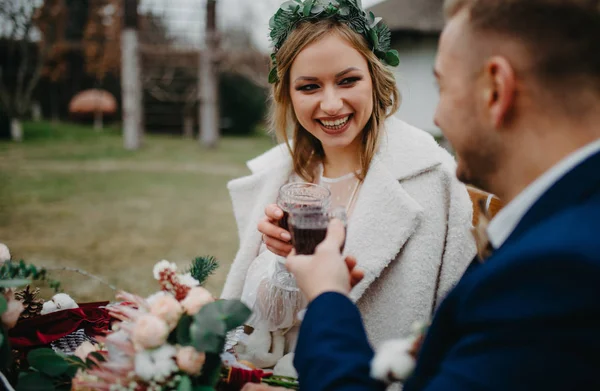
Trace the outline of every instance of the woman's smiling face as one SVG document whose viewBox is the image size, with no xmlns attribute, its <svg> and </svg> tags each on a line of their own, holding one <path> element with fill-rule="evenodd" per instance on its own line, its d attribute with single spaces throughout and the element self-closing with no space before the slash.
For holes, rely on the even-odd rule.
<svg viewBox="0 0 600 391">
<path fill-rule="evenodd" d="M 360 136 L 373 112 L 373 87 L 367 61 L 348 41 L 333 32 L 306 47 L 298 54 L 291 67 L 290 74 L 290 96 L 295 114 L 301 126 L 309 132 L 321 142 L 325 151 L 350 147 L 354 147 L 361 142 Z"/>
</svg>

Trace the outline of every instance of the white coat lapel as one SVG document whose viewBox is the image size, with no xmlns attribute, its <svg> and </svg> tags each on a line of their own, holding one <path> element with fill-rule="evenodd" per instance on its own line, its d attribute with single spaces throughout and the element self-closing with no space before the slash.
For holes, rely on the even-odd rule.
<svg viewBox="0 0 600 391">
<path fill-rule="evenodd" d="M 398 254 L 403 246 L 414 232 L 418 226 L 422 212 L 422 208 L 402 187 L 397 178 L 395 178 L 380 160 L 374 159 L 362 186 L 352 215 L 349 220 L 345 253 L 356 257 L 359 265 L 365 272 L 365 276 L 362 282 L 354 288 L 350 295 L 353 301 L 357 301 L 371 284 Z"/>
</svg>

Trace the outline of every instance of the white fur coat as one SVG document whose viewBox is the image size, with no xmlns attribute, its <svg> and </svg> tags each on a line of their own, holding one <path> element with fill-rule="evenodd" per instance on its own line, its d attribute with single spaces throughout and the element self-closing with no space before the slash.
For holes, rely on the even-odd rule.
<svg viewBox="0 0 600 391">
<path fill-rule="evenodd" d="M 471 235 L 472 207 L 466 188 L 455 178 L 455 161 L 429 134 L 392 117 L 386 121 L 386 130 L 383 134 L 379 150 L 372 162 L 357 199 L 354 211 L 349 220 L 345 252 L 356 257 L 359 265 L 365 272 L 365 278 L 350 294 L 362 313 L 371 342 L 377 346 L 384 340 L 407 335 L 414 321 L 428 321 L 434 308 L 462 274 L 475 253 L 475 245 Z M 247 163 L 253 175 L 231 181 L 228 186 L 231 194 L 240 240 L 240 248 L 232 265 L 222 293 L 224 299 L 240 298 L 248 268 L 259 252 L 261 236 L 257 229 L 258 222 L 264 215 L 264 206 L 276 202 L 279 187 L 287 181 L 291 174 L 292 162 L 286 147 L 280 145 Z"/>
</svg>

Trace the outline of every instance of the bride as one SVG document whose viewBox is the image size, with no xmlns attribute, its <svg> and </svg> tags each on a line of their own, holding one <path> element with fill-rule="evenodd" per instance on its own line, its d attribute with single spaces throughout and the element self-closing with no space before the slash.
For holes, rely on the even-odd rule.
<svg viewBox="0 0 600 391">
<path fill-rule="evenodd" d="M 383 23 L 364 12 L 357 0 L 285 2 L 271 21 L 271 37 L 273 41 L 272 99 L 271 124 L 282 144 L 249 162 L 252 175 L 234 180 L 229 184 L 240 240 L 240 247 L 227 278 L 222 295 L 223 299 L 240 298 L 255 311 L 248 323 L 254 330 L 244 345 L 236 347 L 239 356 L 263 368 L 275 368 L 276 374 L 293 375 L 291 364 L 301 311 L 306 303 L 294 284 L 280 282 L 287 277 L 284 262 L 291 249 L 290 234 L 277 224 L 282 212 L 275 204 L 280 186 L 290 182 L 308 182 L 322 185 L 330 190 L 332 206 L 342 206 L 347 209 L 348 227 L 345 254 L 355 256 L 366 277 L 350 294 L 362 312 L 371 342 L 376 346 L 384 340 L 406 335 L 414 322 L 427 320 L 444 295 L 462 274 L 475 252 L 471 229 L 472 208 L 466 188 L 455 179 L 455 160 L 428 134 L 393 117 L 401 102 L 394 77 L 386 65 L 398 65 L 397 52 L 389 50 L 390 33 Z"/>
</svg>

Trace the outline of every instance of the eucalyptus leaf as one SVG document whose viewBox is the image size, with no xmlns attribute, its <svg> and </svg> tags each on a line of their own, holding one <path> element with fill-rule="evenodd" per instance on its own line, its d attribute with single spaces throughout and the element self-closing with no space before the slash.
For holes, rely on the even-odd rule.
<svg viewBox="0 0 600 391">
<path fill-rule="evenodd" d="M 29 279 L 13 279 L 9 280 L 0 280 L 0 288 L 16 288 L 21 287 L 27 285 L 31 282 Z"/>
<path fill-rule="evenodd" d="M 8 304 L 4 296 L 0 294 L 0 315 L 4 313 L 8 308 Z"/>
<path fill-rule="evenodd" d="M 180 381 L 178 386 L 177 391 L 192 391 L 192 382 L 189 376 L 183 376 Z"/>
<path fill-rule="evenodd" d="M 206 306 L 194 317 L 194 321 L 190 327 L 192 344 L 199 352 L 220 353 L 224 344 L 226 329 L 224 321 L 218 317 L 214 317 L 202 315 L 202 311 Z"/>
<path fill-rule="evenodd" d="M 201 385 L 199 386 L 197 386 L 193 387 L 193 391 L 215 391 L 215 389 L 213 387 Z"/>
<path fill-rule="evenodd" d="M 19 378 L 17 386 L 15 391 L 54 391 L 55 387 L 51 378 L 39 372 L 30 372 Z"/>
<path fill-rule="evenodd" d="M 368 12 L 368 19 L 369 25 L 373 24 L 375 20 L 375 16 L 373 12 Z"/>
<path fill-rule="evenodd" d="M 280 9 L 286 11 L 290 11 L 295 12 L 292 10 L 297 9 L 295 8 L 299 5 L 294 1 L 290 0 L 288 1 L 287 1 L 282 4 L 281 3 Z"/>
<path fill-rule="evenodd" d="M 312 8 L 311 13 L 313 15 L 317 15 L 323 13 L 325 9 L 322 5 L 318 4 L 317 4 Z"/>
<path fill-rule="evenodd" d="M 379 46 L 379 40 L 377 34 L 375 30 L 369 30 L 369 36 L 373 44 L 374 48 L 378 48 Z"/>
<path fill-rule="evenodd" d="M 69 369 L 69 365 L 65 360 L 65 359 L 51 349 L 47 348 L 40 348 L 29 352 L 27 356 L 27 360 L 30 366 L 47 375 L 54 377 L 62 375 Z"/>
<path fill-rule="evenodd" d="M 371 23 L 369 27 L 372 28 L 373 28 L 380 23 L 383 19 L 382 17 L 376 17 L 374 21 Z"/>
<path fill-rule="evenodd" d="M 178 324 L 176 330 L 176 337 L 177 343 L 183 346 L 189 346 L 192 342 L 191 331 L 190 331 L 193 321 L 193 317 L 187 315 L 183 315 Z"/>
<path fill-rule="evenodd" d="M 226 331 L 234 329 L 244 324 L 244 322 L 251 316 L 251 310 L 243 303 L 239 300 L 219 300 L 203 307 L 199 312 L 199 316 L 210 317 L 216 317 L 225 322 Z"/>
<path fill-rule="evenodd" d="M 307 17 L 311 15 L 311 11 L 315 2 L 315 0 L 307 0 L 305 4 L 304 5 L 303 13 L 304 17 Z"/>
<path fill-rule="evenodd" d="M 400 62 L 398 50 L 391 50 L 386 53 L 385 60 L 389 66 L 398 66 Z"/>
</svg>

